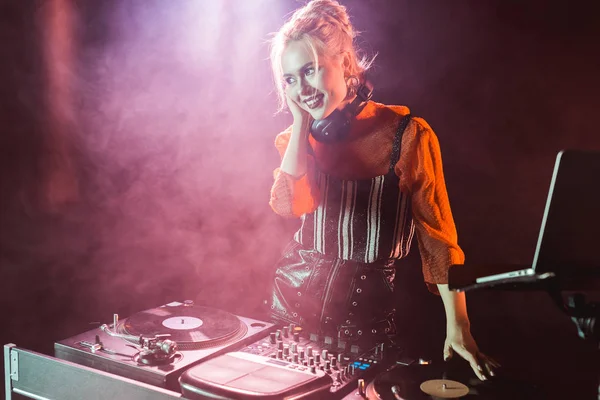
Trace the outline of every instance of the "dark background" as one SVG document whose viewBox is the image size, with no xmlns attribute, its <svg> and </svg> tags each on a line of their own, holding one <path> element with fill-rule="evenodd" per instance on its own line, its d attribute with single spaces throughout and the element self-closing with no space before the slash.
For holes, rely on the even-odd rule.
<svg viewBox="0 0 600 400">
<path fill-rule="evenodd" d="M 175 300 L 189 299 L 241 315 L 257 316 L 275 260 L 297 226 L 297 221 L 278 218 L 267 206 L 273 171 L 280 161 L 273 145 L 274 136 L 292 121 L 287 113 L 275 115 L 276 101 L 269 69 L 267 40 L 299 3 L 291 0 L 157 1 L 30 0 L 1 2 L 0 20 L 0 300 L 5 313 L 0 322 L 0 340 L 51 355 L 53 343 L 111 321 L 113 312 L 124 316 Z M 599 16 L 592 2 L 433 0 L 422 1 L 346 0 L 346 5 L 361 36 L 358 41 L 368 55 L 378 54 L 372 74 L 377 102 L 407 105 L 431 124 L 441 143 L 449 194 L 462 246 L 470 263 L 529 263 L 532 259 L 556 152 L 565 148 L 600 149 L 597 122 L 600 86 L 598 40 Z M 517 374 L 559 398 L 594 398 L 597 367 L 593 345 L 578 338 L 574 326 L 542 292 L 493 292 L 469 293 L 469 306 L 474 334 L 481 348 Z M 420 274 L 418 256 L 415 251 L 398 271 L 403 332 L 436 356 L 441 356 L 444 334 L 442 301 L 427 292 Z"/>
</svg>

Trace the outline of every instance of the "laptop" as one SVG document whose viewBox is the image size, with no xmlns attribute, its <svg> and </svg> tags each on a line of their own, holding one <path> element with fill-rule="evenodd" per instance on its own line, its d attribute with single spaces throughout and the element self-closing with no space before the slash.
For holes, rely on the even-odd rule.
<svg viewBox="0 0 600 400">
<path fill-rule="evenodd" d="M 579 289 L 582 281 L 588 280 L 593 277 L 597 279 L 596 284 L 600 281 L 600 151 L 572 150 L 562 150 L 557 155 L 532 264 L 522 269 L 510 269 L 510 265 L 496 266 L 485 269 L 495 272 L 490 275 L 477 277 L 474 284 L 507 284 L 521 282 L 538 282 L 555 276 L 560 279 L 562 289 L 569 290 L 569 286 L 574 289 Z M 457 278 L 464 274 L 457 269 Z M 463 280 L 463 286 L 470 286 Z"/>
</svg>

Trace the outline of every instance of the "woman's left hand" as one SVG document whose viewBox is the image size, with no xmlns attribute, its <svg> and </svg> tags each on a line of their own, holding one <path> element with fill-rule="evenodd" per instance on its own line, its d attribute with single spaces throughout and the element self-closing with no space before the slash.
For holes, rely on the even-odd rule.
<svg viewBox="0 0 600 400">
<path fill-rule="evenodd" d="M 450 359 L 455 352 L 469 363 L 474 372 L 479 379 L 483 381 L 488 379 L 488 376 L 494 376 L 494 369 L 501 367 L 497 362 L 479 351 L 478 347 L 472 335 L 468 326 L 462 326 L 458 325 L 447 328 L 447 335 L 444 346 L 444 360 Z"/>
</svg>

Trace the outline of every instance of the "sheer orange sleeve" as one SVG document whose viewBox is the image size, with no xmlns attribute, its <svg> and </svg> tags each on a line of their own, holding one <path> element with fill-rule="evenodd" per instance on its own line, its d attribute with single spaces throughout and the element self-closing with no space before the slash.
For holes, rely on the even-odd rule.
<svg viewBox="0 0 600 400">
<path fill-rule="evenodd" d="M 450 206 L 444 178 L 440 145 L 436 135 L 426 122 L 420 118 L 414 118 L 407 128 L 402 140 L 401 157 L 395 169 L 400 178 L 401 189 L 411 193 L 413 215 L 422 262 L 423 276 L 429 290 L 434 293 L 439 294 L 436 284 L 443 284 L 448 283 L 448 270 L 451 265 L 464 263 L 465 256 L 458 244 L 457 233 Z"/>
<path fill-rule="evenodd" d="M 316 209 L 319 197 L 318 188 L 315 182 L 314 158 L 308 154 L 307 165 L 307 173 L 300 177 L 294 177 L 278 168 L 274 170 L 274 183 L 271 190 L 269 203 L 274 212 L 284 217 L 299 217 Z M 282 159 L 287 147 L 291 133 L 291 127 L 279 134 L 275 140 L 275 145 Z"/>
</svg>

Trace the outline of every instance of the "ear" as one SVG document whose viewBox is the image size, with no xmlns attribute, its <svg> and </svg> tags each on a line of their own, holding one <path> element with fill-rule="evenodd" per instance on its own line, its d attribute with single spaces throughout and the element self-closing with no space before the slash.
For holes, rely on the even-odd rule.
<svg viewBox="0 0 600 400">
<path fill-rule="evenodd" d="M 341 64 L 343 71 L 344 69 L 344 76 L 348 76 L 350 75 L 351 65 L 351 56 L 349 52 L 345 52 L 343 53 L 342 54 Z"/>
</svg>

